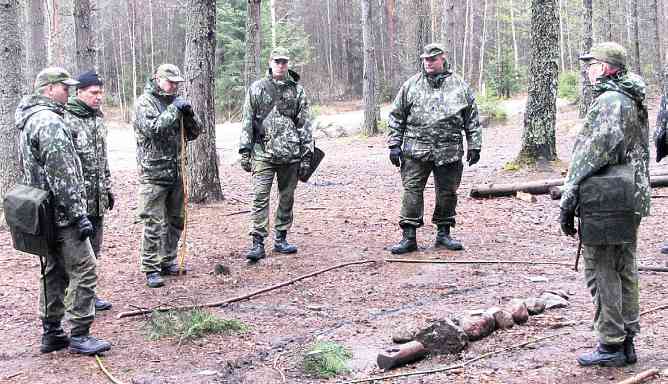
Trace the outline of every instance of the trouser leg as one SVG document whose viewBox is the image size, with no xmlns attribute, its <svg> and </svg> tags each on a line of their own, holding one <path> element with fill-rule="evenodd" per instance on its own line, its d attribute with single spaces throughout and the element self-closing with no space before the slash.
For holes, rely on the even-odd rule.
<svg viewBox="0 0 668 384">
<path fill-rule="evenodd" d="M 163 223 L 165 216 L 165 204 L 168 192 L 167 188 L 159 185 L 151 184 L 141 184 L 140 197 L 142 209 L 139 216 L 143 223 L 143 236 L 141 248 L 141 271 L 147 273 L 160 271 L 161 257 L 160 259 L 161 242 L 163 227 Z"/>
<path fill-rule="evenodd" d="M 161 260 L 161 267 L 165 267 L 174 263 L 177 256 L 178 243 L 184 227 L 184 215 L 185 205 L 183 189 L 183 184 L 181 182 L 169 187 L 165 200 L 165 215 L 162 227 L 161 248 L 160 252 Z"/>
<path fill-rule="evenodd" d="M 65 312 L 65 305 L 64 303 L 65 291 L 69 283 L 69 278 L 65 268 L 65 264 L 61 250 L 60 240 L 58 240 L 55 251 L 42 259 L 45 264 L 45 270 L 44 275 L 40 277 L 39 288 L 39 312 L 41 320 L 52 322 L 60 322 L 64 316 Z M 46 313 L 45 310 L 45 298 L 46 300 Z M 45 295 L 45 284 L 46 286 L 46 298 Z"/>
<path fill-rule="evenodd" d="M 260 236 L 264 238 L 268 236 L 269 212 L 269 205 L 271 188 L 276 170 L 276 166 L 268 162 L 255 160 L 253 164 L 253 185 L 254 197 L 252 209 L 252 221 L 250 234 Z"/>
<path fill-rule="evenodd" d="M 637 243 L 623 245 L 621 251 L 621 257 L 619 266 L 622 292 L 622 316 L 626 333 L 632 337 L 639 333 L 640 329 L 639 318 L 639 285 L 638 270 L 636 256 Z"/>
<path fill-rule="evenodd" d="M 435 204 L 434 213 L 432 217 L 432 223 L 438 226 L 454 226 L 456 222 L 457 191 L 460 185 L 463 171 L 463 165 L 461 161 L 434 167 L 434 174 L 435 196 L 436 200 Z"/>
<path fill-rule="evenodd" d="M 401 174 L 403 187 L 402 204 L 399 223 L 401 227 L 406 226 L 421 227 L 424 223 L 423 219 L 424 213 L 424 204 L 423 195 L 426 183 L 433 167 L 433 162 L 424 162 L 405 157 L 401 165 Z"/>
<path fill-rule="evenodd" d="M 293 222 L 293 215 L 294 195 L 298 180 L 298 175 L 299 163 L 280 165 L 277 170 L 277 182 L 279 198 L 278 207 L 276 211 L 274 226 L 276 231 L 287 231 L 290 229 Z"/>
</svg>

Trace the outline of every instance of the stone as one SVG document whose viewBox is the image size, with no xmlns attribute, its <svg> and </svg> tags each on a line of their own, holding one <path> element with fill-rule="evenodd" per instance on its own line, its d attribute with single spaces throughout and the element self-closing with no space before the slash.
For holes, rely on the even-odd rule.
<svg viewBox="0 0 668 384">
<path fill-rule="evenodd" d="M 510 312 L 499 307 L 492 307 L 487 310 L 486 313 L 493 317 L 495 321 L 495 329 L 508 329 L 513 327 L 515 323 L 512 316 Z"/>
<path fill-rule="evenodd" d="M 479 315 L 475 315 L 468 313 L 458 319 L 459 324 L 464 332 L 468 337 L 469 340 L 473 341 L 481 339 L 489 335 L 494 331 L 496 326 L 494 317 L 485 312 Z"/>
<path fill-rule="evenodd" d="M 541 314 L 545 309 L 545 303 L 541 299 L 533 297 L 525 299 L 525 304 L 530 315 L 534 315 Z"/>
<path fill-rule="evenodd" d="M 549 292 L 545 292 L 539 297 L 545 304 L 545 309 L 561 308 L 565 308 L 569 306 L 569 301 L 559 295 Z"/>
<path fill-rule="evenodd" d="M 543 291 L 543 293 L 551 293 L 559 296 L 565 299 L 565 300 L 569 300 L 571 294 L 570 294 L 563 290 L 557 289 L 551 289 Z"/>
<path fill-rule="evenodd" d="M 415 327 L 411 326 L 399 326 L 393 331 L 392 336 L 392 340 L 394 343 L 401 344 L 409 342 L 414 340 L 415 336 L 418 331 Z"/>
<path fill-rule="evenodd" d="M 420 331 L 415 335 L 415 340 L 421 343 L 430 353 L 435 355 L 442 354 L 454 354 L 463 350 L 468 344 L 468 338 L 465 332 L 452 321 L 448 319 L 435 321 Z"/>
<path fill-rule="evenodd" d="M 513 320 L 516 324 L 523 324 L 528 321 L 529 315 L 527 307 L 524 300 L 518 299 L 513 299 L 507 307 L 509 312 L 510 312 Z"/>
</svg>

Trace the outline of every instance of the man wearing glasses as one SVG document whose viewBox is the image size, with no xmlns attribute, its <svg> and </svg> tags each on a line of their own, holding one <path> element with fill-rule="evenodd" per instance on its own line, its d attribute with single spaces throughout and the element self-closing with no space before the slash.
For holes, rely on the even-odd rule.
<svg viewBox="0 0 668 384">
<path fill-rule="evenodd" d="M 289 254 L 297 252 L 297 247 L 287 242 L 287 232 L 292 227 L 294 194 L 299 176 L 307 174 L 310 170 L 314 148 L 309 103 L 303 88 L 298 82 L 300 77 L 297 73 L 289 69 L 289 53 L 287 49 L 277 46 L 270 54 L 268 75 L 263 79 L 256 81 L 248 88 L 243 108 L 242 130 L 240 140 L 241 167 L 247 172 L 252 172 L 254 195 L 250 233 L 252 237 L 252 245 L 245 257 L 251 262 L 255 262 L 265 257 L 264 240 L 269 234 L 269 201 L 274 176 L 277 180 L 279 199 L 274 221 L 275 236 L 273 250 L 278 253 Z"/>
<path fill-rule="evenodd" d="M 585 63 L 588 77 L 593 87 L 595 99 L 589 107 L 581 131 L 577 134 L 560 204 L 561 210 L 560 220 L 562 231 L 571 237 L 576 234 L 574 219 L 576 212 L 580 218 L 580 237 L 583 247 L 586 281 L 595 305 L 594 329 L 598 339 L 598 345 L 594 351 L 580 355 L 577 360 L 580 365 L 623 366 L 637 361 L 633 338 L 639 331 L 639 292 L 636 253 L 637 230 L 641 219 L 649 214 L 650 202 L 649 171 L 649 147 L 647 110 L 643 103 L 645 95 L 645 84 L 639 76 L 627 72 L 627 56 L 624 48 L 615 42 L 604 42 L 593 46 L 590 52 L 580 57 Z M 626 178 L 614 176 L 613 172 L 626 172 Z M 621 181 L 605 184 L 604 177 Z M 623 197 L 606 199 L 606 195 Z"/>
</svg>

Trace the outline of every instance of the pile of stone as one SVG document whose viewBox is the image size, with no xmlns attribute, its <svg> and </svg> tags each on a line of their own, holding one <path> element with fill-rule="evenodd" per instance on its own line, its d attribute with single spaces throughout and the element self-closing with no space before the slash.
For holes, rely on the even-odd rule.
<svg viewBox="0 0 668 384">
<path fill-rule="evenodd" d="M 569 306 L 569 297 L 566 292 L 559 290 L 544 291 L 539 297 L 532 297 L 525 299 L 513 299 L 504 307 L 494 307 L 484 310 L 466 311 L 451 318 L 436 320 L 420 329 L 414 329 L 400 328 L 393 334 L 392 338 L 396 345 L 378 354 L 377 361 L 379 368 L 387 370 L 417 361 L 428 355 L 455 354 L 466 348 L 469 342 L 479 340 L 498 330 L 508 329 L 527 322 L 530 316 L 540 314 L 547 310 L 555 308 L 564 308 Z"/>
</svg>

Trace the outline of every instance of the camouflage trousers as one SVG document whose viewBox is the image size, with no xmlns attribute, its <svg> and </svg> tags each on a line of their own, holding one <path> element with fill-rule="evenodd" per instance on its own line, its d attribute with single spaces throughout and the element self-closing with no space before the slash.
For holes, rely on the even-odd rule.
<svg viewBox="0 0 668 384">
<path fill-rule="evenodd" d="M 164 267 L 174 263 L 177 255 L 177 247 L 184 225 L 184 198 L 182 181 L 178 182 L 172 185 L 142 184 L 140 191 L 141 211 L 139 216 L 144 225 L 141 249 L 141 271 L 145 273 L 158 272 Z"/>
<path fill-rule="evenodd" d="M 94 235 L 90 239 L 91 245 L 96 258 L 96 259 L 100 259 L 100 254 L 101 246 L 103 241 L 104 223 L 104 216 L 88 216 L 88 217 L 92 224 L 94 229 Z"/>
<path fill-rule="evenodd" d="M 40 302 L 39 306 L 40 318 L 47 321 L 60 322 L 66 313 L 71 326 L 71 332 L 72 336 L 88 335 L 89 329 L 94 319 L 95 313 L 94 305 L 97 280 L 95 257 L 89 240 L 80 241 L 76 225 L 56 229 L 56 250 L 45 259 L 45 272 L 40 281 Z M 46 295 L 43 289 L 46 284 Z"/>
<path fill-rule="evenodd" d="M 253 164 L 253 169 L 252 173 L 254 197 L 252 209 L 252 223 L 250 234 L 264 237 L 268 237 L 269 223 L 269 210 L 270 194 L 274 177 L 276 177 L 278 186 L 278 207 L 275 214 L 274 227 L 276 231 L 288 231 L 291 227 L 293 220 L 293 215 L 294 193 L 297 185 L 299 164 L 298 162 L 289 164 L 278 164 L 257 160 Z"/>
<path fill-rule="evenodd" d="M 455 226 L 456 220 L 457 190 L 460 184 L 463 170 L 463 165 L 461 161 L 437 166 L 431 161 L 422 161 L 404 157 L 401 164 L 401 173 L 403 188 L 402 204 L 399 223 L 401 227 L 406 226 L 420 227 L 424 225 L 424 201 L 423 197 L 425 186 L 432 171 L 434 176 L 435 194 L 436 201 L 432 220 L 432 224 Z"/>
<path fill-rule="evenodd" d="M 629 244 L 594 246 L 583 246 L 583 256 L 585 264 L 585 278 L 595 306 L 594 329 L 601 343 L 608 344 L 621 344 L 627 334 L 634 335 L 639 332 L 639 294 L 638 271 L 636 259 L 636 243 Z"/>
</svg>

